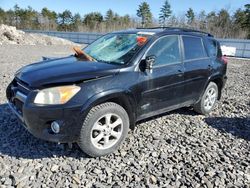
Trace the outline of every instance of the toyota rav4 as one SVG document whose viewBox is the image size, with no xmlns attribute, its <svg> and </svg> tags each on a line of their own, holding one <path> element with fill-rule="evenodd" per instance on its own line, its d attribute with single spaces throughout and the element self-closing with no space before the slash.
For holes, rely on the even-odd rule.
<svg viewBox="0 0 250 188">
<path fill-rule="evenodd" d="M 75 48 L 75 54 L 64 58 L 44 58 L 43 61 L 26 66 L 17 71 L 13 80 L 6 90 L 8 102 L 10 107 L 27 130 L 36 137 L 46 140 L 61 143 L 72 143 L 77 142 L 81 149 L 90 156 L 102 156 L 115 151 L 125 138 L 129 130 L 134 128 L 137 121 L 183 107 L 190 106 L 199 113 L 206 114 L 212 112 L 217 100 L 221 99 L 221 94 L 227 78 L 226 74 L 227 62 L 222 54 L 219 42 L 210 34 L 195 30 L 180 28 L 140 28 L 110 33 L 98 39 L 83 49 Z"/>
</svg>

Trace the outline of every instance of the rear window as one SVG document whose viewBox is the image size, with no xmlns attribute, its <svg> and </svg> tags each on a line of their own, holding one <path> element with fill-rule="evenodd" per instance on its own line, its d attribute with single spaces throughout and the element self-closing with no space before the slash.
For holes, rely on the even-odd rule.
<svg viewBox="0 0 250 188">
<path fill-rule="evenodd" d="M 184 36 L 183 35 L 184 52 L 185 56 L 185 60 L 189 60 L 202 58 L 207 57 L 203 46 L 202 39 L 198 37 Z"/>
<path fill-rule="evenodd" d="M 208 39 L 207 48 L 208 46 L 208 53 L 210 57 L 216 57 L 217 55 L 218 50 L 217 49 L 217 42 L 214 40 Z"/>
</svg>

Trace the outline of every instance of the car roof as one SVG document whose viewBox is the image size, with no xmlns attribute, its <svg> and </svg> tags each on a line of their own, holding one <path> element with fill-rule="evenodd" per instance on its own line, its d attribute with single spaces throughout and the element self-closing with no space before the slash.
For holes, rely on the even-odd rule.
<svg viewBox="0 0 250 188">
<path fill-rule="evenodd" d="M 211 38 L 215 37 L 209 33 L 197 30 L 190 29 L 186 28 L 170 27 L 156 27 L 154 28 L 140 28 L 132 29 L 117 31 L 116 31 L 112 33 L 121 34 L 125 34 L 123 33 L 130 34 L 140 34 L 157 35 L 162 35 L 167 34 L 165 35 L 172 34 L 191 35 L 195 36 L 204 37 L 213 37 Z"/>
</svg>

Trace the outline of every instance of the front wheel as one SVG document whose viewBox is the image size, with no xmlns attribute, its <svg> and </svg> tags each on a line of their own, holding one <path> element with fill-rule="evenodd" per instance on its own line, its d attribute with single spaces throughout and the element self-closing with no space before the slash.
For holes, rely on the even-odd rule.
<svg viewBox="0 0 250 188">
<path fill-rule="evenodd" d="M 218 98 L 218 87 L 216 83 L 212 82 L 210 82 L 207 87 L 202 97 L 198 103 L 194 105 L 194 109 L 195 111 L 204 115 L 208 114 L 213 110 L 215 105 Z"/>
<path fill-rule="evenodd" d="M 80 133 L 80 137 L 78 143 L 79 147 L 87 154 L 93 157 L 103 156 L 111 153 L 115 151 L 119 146 L 125 138 L 128 132 L 129 128 L 129 118 L 127 113 L 124 108 L 117 104 L 112 102 L 108 102 L 96 106 L 92 108 L 88 114 L 85 119 Z"/>
</svg>

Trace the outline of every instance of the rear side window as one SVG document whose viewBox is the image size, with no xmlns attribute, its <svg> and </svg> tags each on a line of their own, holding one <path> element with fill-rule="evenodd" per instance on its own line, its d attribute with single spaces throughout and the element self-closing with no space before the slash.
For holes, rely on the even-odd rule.
<svg viewBox="0 0 250 188">
<path fill-rule="evenodd" d="M 210 57 L 216 57 L 217 55 L 217 50 L 218 52 L 217 47 L 217 42 L 214 40 L 208 39 L 207 48 L 208 46 L 208 53 Z"/>
<path fill-rule="evenodd" d="M 202 58 L 207 57 L 203 46 L 202 39 L 198 37 L 184 36 L 183 35 L 183 40 L 184 50 L 185 60 L 189 60 Z"/>
<path fill-rule="evenodd" d="M 154 66 L 158 66 L 172 64 L 181 62 L 181 59 L 179 45 L 179 41 L 178 36 L 167 36 L 159 39 L 150 49 L 147 54 L 147 56 L 151 56 L 152 55 L 156 56 L 156 61 L 154 65 Z"/>
</svg>

